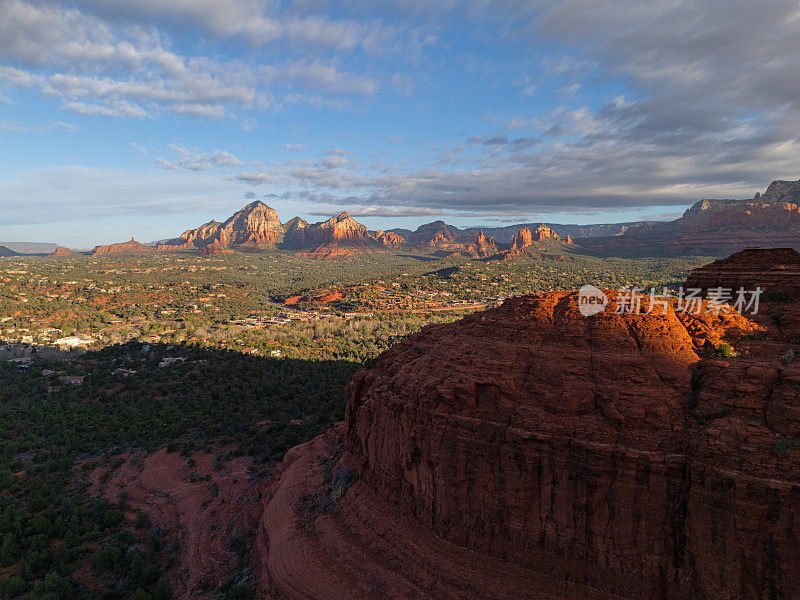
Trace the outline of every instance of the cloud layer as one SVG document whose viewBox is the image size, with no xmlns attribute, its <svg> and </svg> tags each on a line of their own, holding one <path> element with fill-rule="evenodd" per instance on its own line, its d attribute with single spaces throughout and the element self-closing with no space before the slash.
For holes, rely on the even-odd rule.
<svg viewBox="0 0 800 600">
<path fill-rule="evenodd" d="M 687 205 L 702 197 L 744 197 L 764 188 L 773 178 L 800 178 L 800 6 L 793 0 L 767 2 L 595 0 L 451 0 L 442 3 L 350 0 L 334 8 L 313 1 L 271 2 L 264 0 L 41 0 L 0 0 L 0 101 L 13 103 L 20 94 L 35 94 L 57 111 L 48 125 L 0 119 L 0 132 L 20 134 L 78 130 L 63 115 L 157 123 L 180 119 L 251 123 L 261 115 L 302 115 L 303 128 L 324 118 L 325 139 L 274 139 L 270 157 L 242 143 L 222 140 L 199 149 L 166 136 L 140 154 L 157 170 L 154 182 L 202 172 L 222 186 L 270 198 L 331 205 L 350 203 L 363 207 L 362 214 L 420 216 L 467 210 L 474 214 L 535 214 L 569 209 L 618 211 L 646 207 Z"/>
</svg>

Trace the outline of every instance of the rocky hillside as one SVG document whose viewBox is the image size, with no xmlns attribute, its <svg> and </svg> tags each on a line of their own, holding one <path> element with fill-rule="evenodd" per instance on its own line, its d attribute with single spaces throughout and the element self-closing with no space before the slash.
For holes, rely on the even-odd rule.
<svg viewBox="0 0 800 600">
<path fill-rule="evenodd" d="M 9 249 L 8 247 L 4 246 L 0 246 L 0 257 L 5 257 L 18 256 L 18 253 L 15 252 Z"/>
<path fill-rule="evenodd" d="M 690 207 L 681 218 L 671 222 L 653 224 L 632 229 L 619 236 L 581 240 L 581 245 L 589 249 L 605 253 L 633 253 L 677 255 L 682 254 L 726 254 L 750 247 L 787 247 L 800 249 L 800 181 L 774 181 L 764 194 L 756 194 L 752 200 L 702 200 Z"/>
<path fill-rule="evenodd" d="M 270 598 L 339 599 L 385 598 L 456 599 L 715 599 L 798 598 L 800 507 L 800 400 L 800 363 L 795 363 L 800 304 L 767 304 L 751 319 L 732 313 L 692 315 L 658 308 L 651 314 L 615 314 L 610 310 L 586 319 L 579 313 L 576 293 L 553 292 L 508 300 L 502 306 L 447 325 L 430 326 L 384 353 L 349 384 L 346 423 L 290 453 L 266 493 L 257 542 L 263 596 Z M 609 291 L 612 309 L 620 299 Z"/>
<path fill-rule="evenodd" d="M 417 229 L 413 231 L 405 229 L 394 229 L 390 231 L 404 238 L 408 243 L 433 247 L 439 247 L 446 248 L 468 240 L 474 242 L 475 234 L 460 240 L 456 238 L 456 234 L 460 233 L 459 229 L 453 226 L 447 224 L 443 221 L 439 220 L 434 222 L 421 225 Z"/>
</svg>

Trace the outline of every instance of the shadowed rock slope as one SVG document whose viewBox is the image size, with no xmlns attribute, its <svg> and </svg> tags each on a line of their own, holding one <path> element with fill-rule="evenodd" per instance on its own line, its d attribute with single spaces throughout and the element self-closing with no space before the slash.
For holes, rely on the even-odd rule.
<svg viewBox="0 0 800 600">
<path fill-rule="evenodd" d="M 766 298 L 779 298 L 800 300 L 800 253 L 790 248 L 775 248 L 773 249 L 747 249 L 694 270 L 687 280 L 686 287 L 706 290 L 722 287 L 735 291 L 739 289 L 754 290 L 758 287 L 762 289 Z"/>
<path fill-rule="evenodd" d="M 381 355 L 372 367 L 357 374 L 349 386 L 346 423 L 290 452 L 267 492 L 257 543 L 263 596 L 277 598 L 578 599 L 800 598 L 800 455 L 793 440 L 800 438 L 800 366 L 794 364 L 797 305 L 768 306 L 752 319 L 729 313 L 694 316 L 655 307 L 653 314 L 580 316 L 575 293 L 555 292 L 516 299 L 453 324 L 430 326 Z M 726 340 L 739 354 L 722 359 L 712 349 Z"/>
</svg>

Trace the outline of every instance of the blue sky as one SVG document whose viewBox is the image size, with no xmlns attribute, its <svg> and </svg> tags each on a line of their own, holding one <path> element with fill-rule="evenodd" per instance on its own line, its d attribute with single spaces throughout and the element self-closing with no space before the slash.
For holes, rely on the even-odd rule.
<svg viewBox="0 0 800 600">
<path fill-rule="evenodd" d="M 212 218 L 223 219 L 254 198 L 267 202 L 286 220 L 297 214 L 314 222 L 346 208 L 371 228 L 411 227 L 440 218 L 455 224 L 505 224 L 533 220 L 581 223 L 676 217 L 685 207 L 704 197 L 750 197 L 774 179 L 800 178 L 800 89 L 800 15 L 797 2 L 665 1 L 444 0 L 434 3 L 415 0 L 272 1 L 258 0 L 0 0 L 0 241 L 49 241 L 80 248 L 135 237 L 144 241 L 171 237 Z"/>
</svg>

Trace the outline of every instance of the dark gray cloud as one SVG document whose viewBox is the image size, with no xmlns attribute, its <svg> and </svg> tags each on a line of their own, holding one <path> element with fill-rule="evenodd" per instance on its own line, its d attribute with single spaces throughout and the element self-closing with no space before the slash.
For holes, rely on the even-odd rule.
<svg viewBox="0 0 800 600">
<path fill-rule="evenodd" d="M 348 212 L 355 218 L 373 217 L 386 218 L 395 218 L 444 216 L 445 212 L 439 209 L 413 208 L 366 207 L 349 207 Z M 338 213 L 335 211 L 313 211 L 307 214 L 328 218 Z"/>
</svg>

